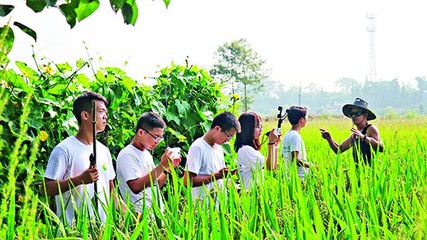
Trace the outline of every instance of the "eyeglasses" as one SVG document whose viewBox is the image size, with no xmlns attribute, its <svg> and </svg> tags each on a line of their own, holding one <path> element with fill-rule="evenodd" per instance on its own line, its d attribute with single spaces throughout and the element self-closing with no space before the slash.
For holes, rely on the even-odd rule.
<svg viewBox="0 0 427 240">
<path fill-rule="evenodd" d="M 154 140 L 154 141 L 159 142 L 163 140 L 163 136 L 157 136 L 157 137 L 155 136 L 147 130 L 144 128 L 140 128 L 149 134 Z"/>
<path fill-rule="evenodd" d="M 231 140 L 233 136 L 232 136 L 228 134 L 224 131 L 222 131 L 226 136 L 227 137 L 227 141 Z"/>
<path fill-rule="evenodd" d="M 358 111 L 356 112 L 351 112 L 349 113 L 350 117 L 357 117 L 362 115 L 363 114 L 365 113 L 362 111 Z"/>
</svg>

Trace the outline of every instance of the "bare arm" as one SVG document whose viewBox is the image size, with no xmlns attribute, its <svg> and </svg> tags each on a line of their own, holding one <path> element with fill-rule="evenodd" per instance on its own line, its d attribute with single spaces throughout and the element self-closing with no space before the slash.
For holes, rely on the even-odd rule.
<svg viewBox="0 0 427 240">
<path fill-rule="evenodd" d="M 353 139 L 351 136 L 344 141 L 344 142 L 339 145 L 338 144 L 332 137 L 330 133 L 326 130 L 324 129 L 320 129 L 322 137 L 327 140 L 328 143 L 331 149 L 336 153 L 340 152 L 344 152 L 349 149 L 352 145 L 352 141 Z"/>
<path fill-rule="evenodd" d="M 229 171 L 232 175 L 233 174 L 237 173 L 237 170 L 231 171 L 226 167 L 211 175 L 197 175 L 194 173 L 187 171 L 184 172 L 184 186 L 186 186 L 187 187 L 189 183 L 194 187 L 201 186 L 204 184 L 210 183 L 216 179 L 216 180 L 224 178 L 228 173 Z M 189 180 L 190 182 L 186 182 Z"/>
<path fill-rule="evenodd" d="M 296 160 L 297 162 L 297 166 L 302 166 L 308 168 L 310 168 L 310 163 L 308 162 L 303 161 L 302 159 L 298 158 L 298 153 L 300 152 L 296 151 L 292 151 L 291 154 L 291 159 Z"/>
<path fill-rule="evenodd" d="M 173 153 L 168 149 L 166 149 L 166 150 L 163 155 L 162 155 L 160 164 L 153 169 L 152 171 L 147 174 L 136 179 L 126 181 L 129 187 L 132 191 L 134 193 L 138 193 L 151 186 L 151 181 L 157 181 L 159 186 L 160 187 L 161 187 L 165 184 L 167 177 L 164 171 L 168 171 L 170 168 L 170 166 L 173 166 L 172 160 L 169 156 Z"/>
<path fill-rule="evenodd" d="M 83 173 L 78 176 L 67 179 L 61 180 L 55 180 L 53 179 L 45 178 L 46 194 L 49 196 L 55 196 L 59 194 L 61 191 L 61 193 L 66 192 L 75 187 L 82 184 L 88 184 L 97 181 L 99 176 L 98 171 L 96 167 L 90 167 L 83 172 Z"/>
<path fill-rule="evenodd" d="M 276 131 L 272 130 L 269 135 L 269 140 L 267 153 L 266 166 L 268 170 L 273 170 L 277 168 L 278 150 L 278 145 L 281 140 L 280 138 L 276 133 Z"/>
<path fill-rule="evenodd" d="M 358 136 L 361 140 L 366 142 L 367 144 L 371 145 L 374 150 L 378 149 L 381 153 L 384 149 L 384 147 L 380 139 L 379 131 L 377 127 L 373 125 L 370 125 L 372 126 L 368 128 L 367 131 L 366 135 L 364 135 L 359 131 L 355 129 L 352 129 L 353 134 Z"/>
</svg>

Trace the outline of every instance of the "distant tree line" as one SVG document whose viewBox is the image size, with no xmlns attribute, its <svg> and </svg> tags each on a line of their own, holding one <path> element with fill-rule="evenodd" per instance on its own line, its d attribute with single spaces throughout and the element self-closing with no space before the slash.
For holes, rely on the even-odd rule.
<svg viewBox="0 0 427 240">
<path fill-rule="evenodd" d="M 265 83 L 267 90 L 254 96 L 254 102 L 251 106 L 250 110 L 258 112 L 264 115 L 270 115 L 275 114 L 279 105 L 286 107 L 294 105 L 300 105 L 307 106 L 311 114 L 341 114 L 341 108 L 343 104 L 353 102 L 356 97 L 360 97 L 368 101 L 369 107 L 375 110 L 375 112 L 381 115 L 394 114 L 405 114 L 409 113 L 418 114 L 426 114 L 427 98 L 427 82 L 426 77 L 415 77 L 417 83 L 415 87 L 407 84 L 400 84 L 398 79 L 387 81 L 383 80 L 379 81 L 366 81 L 362 83 L 350 78 L 342 78 L 336 81 L 337 91 L 326 91 L 321 87 L 314 84 L 307 87 L 294 86 L 286 88 L 284 83 L 275 82 L 270 80 Z"/>
</svg>

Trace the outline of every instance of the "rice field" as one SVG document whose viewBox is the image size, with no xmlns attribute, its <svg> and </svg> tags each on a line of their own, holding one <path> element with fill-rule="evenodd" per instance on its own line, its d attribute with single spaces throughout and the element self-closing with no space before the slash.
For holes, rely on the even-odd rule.
<svg viewBox="0 0 427 240">
<path fill-rule="evenodd" d="M 427 219 L 425 202 L 427 198 L 426 148 L 427 126 L 427 118 L 378 119 L 371 122 L 379 128 L 385 151 L 377 156 L 371 166 L 364 166 L 356 168 L 350 151 L 338 155 L 334 154 L 320 134 L 318 128 L 327 128 L 338 142 L 343 140 L 350 134 L 351 120 L 342 118 L 318 119 L 310 118 L 308 124 L 301 132 L 306 145 L 308 158 L 317 167 L 311 169 L 309 176 L 303 183 L 293 170 L 287 177 L 282 163 L 276 171 L 265 172 L 264 183 L 247 192 L 237 190 L 232 183 L 227 191 L 218 191 L 219 207 L 215 207 L 214 199 L 209 199 L 210 204 L 192 200 L 190 189 L 185 188 L 177 175 L 173 173 L 170 183 L 164 188 L 165 209 L 162 213 L 156 206 L 138 216 L 129 211 L 125 213 L 116 211 L 113 205 L 107 206 L 109 214 L 106 223 L 102 224 L 83 218 L 70 227 L 63 223 L 50 209 L 48 200 L 33 191 L 31 185 L 35 174 L 43 174 L 36 171 L 34 165 L 35 158 L 30 161 L 30 174 L 24 184 L 26 191 L 22 196 L 16 191 L 15 180 L 9 170 L 9 182 L 5 183 L 2 195 L 0 218 L 0 239 L 165 239 L 426 239 Z M 37 141 L 32 149 L 20 149 L 17 141 L 15 156 L 9 156 L 13 168 L 23 151 L 37 152 Z M 282 126 L 282 132 L 286 132 L 291 125 L 285 121 Z M 228 157 L 232 168 L 236 155 Z M 266 130 L 275 123 L 263 123 Z M 234 176 L 229 179 L 238 182 L 238 177 Z M 260 150 L 265 153 L 266 145 Z"/>
</svg>

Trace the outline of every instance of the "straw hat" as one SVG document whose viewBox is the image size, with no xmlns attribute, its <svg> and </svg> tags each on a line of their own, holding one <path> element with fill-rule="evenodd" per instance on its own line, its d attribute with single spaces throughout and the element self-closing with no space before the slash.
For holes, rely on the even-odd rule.
<svg viewBox="0 0 427 240">
<path fill-rule="evenodd" d="M 357 108 L 363 110 L 363 111 L 368 113 L 367 120 L 371 120 L 376 119 L 376 115 L 370 110 L 368 108 L 368 103 L 362 99 L 360 98 L 356 98 L 353 104 L 347 104 L 343 106 L 342 110 L 344 115 L 350 118 L 351 118 L 351 111 L 353 108 Z"/>
</svg>

